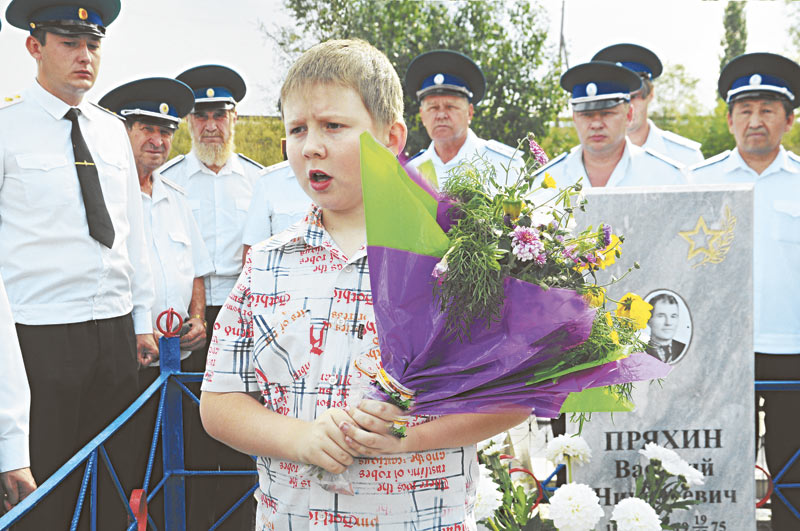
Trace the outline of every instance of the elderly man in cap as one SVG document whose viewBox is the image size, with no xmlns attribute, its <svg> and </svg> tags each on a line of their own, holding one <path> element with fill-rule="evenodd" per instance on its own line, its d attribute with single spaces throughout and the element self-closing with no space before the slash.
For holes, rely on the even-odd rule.
<svg viewBox="0 0 800 531">
<path fill-rule="evenodd" d="M 437 50 L 422 54 L 414 59 L 408 67 L 405 77 L 406 90 L 415 94 L 420 104 L 419 112 L 423 124 L 432 141 L 429 147 L 411 158 L 407 163 L 441 188 L 447 180 L 448 173 L 462 162 L 481 158 L 494 166 L 498 179 L 504 179 L 507 170 L 517 171 L 523 166 L 522 155 L 512 148 L 494 140 L 482 140 L 470 128 L 475 106 L 486 93 L 486 81 L 480 68 L 467 56 L 451 50 Z"/>
<path fill-rule="evenodd" d="M 190 88 L 182 82 L 167 78 L 148 78 L 131 82 L 112 90 L 99 101 L 100 105 L 113 111 L 124 118 L 136 164 L 142 200 L 144 227 L 149 249 L 149 258 L 154 277 L 155 297 L 152 313 L 155 320 L 164 310 L 175 309 L 184 321 L 180 339 L 182 361 L 188 357 L 192 350 L 202 348 L 206 340 L 204 276 L 212 271 L 211 262 L 182 188 L 154 171 L 166 161 L 170 151 L 173 137 L 182 117 L 190 112 L 194 104 L 194 96 Z M 158 401 L 150 400 L 139 415 L 141 430 L 139 440 L 141 447 L 137 458 L 143 478 L 145 458 L 155 423 Z M 145 389 L 159 376 L 160 368 L 157 361 L 147 367 L 141 368 L 139 375 L 140 392 Z M 163 522 L 163 508 L 150 505 L 150 512 L 157 522 Z M 163 504 L 163 497 L 159 496 L 153 501 Z M 194 416 L 187 415 L 187 427 Z M 187 411 L 192 407 L 186 400 Z"/>
<path fill-rule="evenodd" d="M 784 149 L 780 140 L 794 125 L 794 109 L 800 105 L 800 66 L 785 57 L 769 53 L 749 53 L 731 60 L 722 70 L 718 84 L 719 95 L 728 103 L 728 127 L 736 142 L 735 149 L 721 153 L 690 169 L 689 180 L 695 184 L 746 183 L 754 185 L 754 230 L 753 260 L 755 376 L 759 380 L 798 380 L 800 375 L 800 314 L 797 309 L 800 289 L 796 276 L 797 266 L 800 261 L 800 157 Z M 800 406 L 800 393 L 793 391 L 762 392 L 765 401 L 766 425 L 765 448 L 768 466 L 773 474 L 778 473 L 797 450 L 799 440 L 794 419 Z M 772 497 L 772 529 L 798 529 L 800 523 L 778 497 Z M 800 482 L 800 471 L 795 464 L 783 477 L 783 482 Z M 800 510 L 800 491 L 788 490 L 783 494 Z"/>
<path fill-rule="evenodd" d="M 650 149 L 686 166 L 701 162 L 704 158 L 700 149 L 701 144 L 671 132 L 660 129 L 648 117 L 648 107 L 654 97 L 654 80 L 660 76 L 663 68 L 658 56 L 650 50 L 640 45 L 624 43 L 606 47 L 595 54 L 591 61 L 601 60 L 615 63 L 630 69 L 642 78 L 642 87 L 630 95 L 633 108 L 633 118 L 626 132 L 633 144 Z"/>
<path fill-rule="evenodd" d="M 609 62 L 597 61 L 575 66 L 564 73 L 561 79 L 561 87 L 572 93 L 573 120 L 581 146 L 559 156 L 537 171 L 537 175 L 550 174 L 560 189 L 580 181 L 584 187 L 661 185 L 682 184 L 686 182 L 681 165 L 650 149 L 637 147 L 626 137 L 626 131 L 632 120 L 633 110 L 630 101 L 631 93 L 640 90 L 642 82 L 639 76 L 627 68 Z"/>
<path fill-rule="evenodd" d="M 135 164 L 124 126 L 116 116 L 83 99 L 97 78 L 105 29 L 120 13 L 120 0 L 84 0 L 73 5 L 53 0 L 13 0 L 5 13 L 9 24 L 30 32 L 25 46 L 37 65 L 36 79 L 19 97 L 9 98 L 0 111 L 0 266 L 8 294 L 31 390 L 31 469 L 40 484 L 130 404 L 138 392 L 137 360 L 146 366 L 158 354 L 152 333 L 152 282 L 142 222 L 142 209 Z M 69 480 L 20 522 L 23 529 L 63 529 L 71 516 L 76 497 Z M 100 528 L 115 529 L 126 523 L 124 510 L 111 484 L 100 484 L 99 507 Z M 117 434 L 108 447 L 113 458 L 128 452 L 124 435 Z M 115 462 L 127 490 L 126 462 Z M 106 482 L 108 474 L 101 470 L 100 481 Z"/>
<path fill-rule="evenodd" d="M 188 85 L 194 93 L 194 108 L 187 117 L 193 150 L 185 156 L 176 157 L 156 172 L 184 189 L 213 265 L 213 270 L 205 279 L 206 301 L 207 343 L 184 362 L 183 366 L 191 372 L 204 372 L 207 354 L 216 317 L 234 285 L 242 268 L 243 230 L 254 187 L 263 166 L 234 151 L 234 130 L 237 117 L 235 106 L 246 94 L 246 85 L 240 75 L 230 68 L 216 65 L 194 67 L 180 74 L 177 79 Z M 256 476 L 228 476 L 223 478 L 198 478 L 188 484 L 188 529 L 208 528 L 224 514 L 227 509 L 256 483 Z M 191 442 L 187 448 L 187 466 L 198 469 L 255 470 L 254 460 L 212 439 L 201 429 L 190 429 L 188 436 Z M 255 520 L 255 505 L 251 499 L 226 520 L 222 529 L 251 529 Z M 199 426 L 199 416 L 193 422 L 193 426 Z M 191 384 L 199 394 L 199 384 Z M 199 415 L 195 410 L 186 415 Z"/>
</svg>

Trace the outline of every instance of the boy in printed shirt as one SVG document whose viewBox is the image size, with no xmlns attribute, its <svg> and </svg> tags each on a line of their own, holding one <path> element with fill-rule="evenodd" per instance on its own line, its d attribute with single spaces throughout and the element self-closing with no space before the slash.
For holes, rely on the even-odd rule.
<svg viewBox="0 0 800 531">
<path fill-rule="evenodd" d="M 281 91 L 281 105 L 287 136 L 287 151 L 294 174 L 313 203 L 305 219 L 288 230 L 251 248 L 241 275 L 218 318 L 209 354 L 201 401 L 201 416 L 210 435 L 241 451 L 260 456 L 257 530 L 358 527 L 370 529 L 476 529 L 472 512 L 477 474 L 475 443 L 520 423 L 528 416 L 528 410 L 490 415 L 474 414 L 412 419 L 406 438 L 399 439 L 390 434 L 391 421 L 403 412 L 390 404 L 369 400 L 350 405 L 346 400 L 363 375 L 354 367 L 355 360 L 379 357 L 366 254 L 366 233 L 360 174 L 360 134 L 367 130 L 396 155 L 404 147 L 407 131 L 403 118 L 402 88 L 393 67 L 382 53 L 363 41 L 328 41 L 311 48 L 291 67 Z M 337 475 L 347 470 L 356 495 L 346 496 L 325 490 L 313 476 L 303 474 L 303 464 L 315 465 Z"/>
</svg>

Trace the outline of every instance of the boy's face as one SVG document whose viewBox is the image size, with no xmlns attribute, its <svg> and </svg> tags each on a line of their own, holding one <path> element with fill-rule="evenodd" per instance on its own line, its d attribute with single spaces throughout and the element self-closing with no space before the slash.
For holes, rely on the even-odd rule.
<svg viewBox="0 0 800 531">
<path fill-rule="evenodd" d="M 284 122 L 286 130 L 286 148 L 289 162 L 301 187 L 314 203 L 326 211 L 338 214 L 351 214 L 363 209 L 360 167 L 360 147 L 359 136 L 365 131 L 371 132 L 380 142 L 387 144 L 389 134 L 387 127 L 376 127 L 370 114 L 355 90 L 337 85 L 317 83 L 306 89 L 291 94 L 282 102 Z"/>
</svg>

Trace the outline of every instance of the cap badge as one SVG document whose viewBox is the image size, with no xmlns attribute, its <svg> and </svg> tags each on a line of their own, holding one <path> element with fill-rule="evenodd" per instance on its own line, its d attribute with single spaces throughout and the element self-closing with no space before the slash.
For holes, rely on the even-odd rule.
<svg viewBox="0 0 800 531">
<path fill-rule="evenodd" d="M 87 20 L 88 18 L 88 13 L 86 9 L 84 8 L 79 8 L 78 11 L 78 16 L 80 20 Z"/>
<path fill-rule="evenodd" d="M 36 29 L 36 24 L 34 22 L 30 22 L 29 25 L 31 29 Z"/>
<path fill-rule="evenodd" d="M 206 91 L 206 96 L 210 98 L 213 97 L 214 97 L 215 93 L 214 89 L 212 88 L 208 88 Z"/>
<path fill-rule="evenodd" d="M 762 77 L 758 74 L 753 74 L 749 79 L 749 84 L 752 85 L 756 86 L 760 85 L 762 81 Z"/>
<path fill-rule="evenodd" d="M 598 89 L 596 84 L 592 82 L 591 82 L 587 84 L 586 89 L 586 95 L 592 97 L 597 95 L 597 91 Z"/>
<path fill-rule="evenodd" d="M 444 82 L 444 75 L 440 73 L 438 74 L 436 74 L 433 81 L 434 81 L 434 84 L 439 85 L 443 84 Z"/>
<path fill-rule="evenodd" d="M 169 106 L 167 103 L 163 102 L 162 102 L 159 107 L 159 111 L 163 114 L 168 114 L 169 110 Z"/>
</svg>

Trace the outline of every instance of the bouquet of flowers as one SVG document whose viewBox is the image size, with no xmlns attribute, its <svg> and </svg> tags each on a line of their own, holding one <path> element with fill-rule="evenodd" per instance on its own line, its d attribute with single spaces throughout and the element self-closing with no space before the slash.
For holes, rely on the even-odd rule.
<svg viewBox="0 0 800 531">
<path fill-rule="evenodd" d="M 510 406 L 531 408 L 539 417 L 557 417 L 564 407 L 578 412 L 628 410 L 631 382 L 665 377 L 671 367 L 644 353 L 636 332 L 649 320 L 649 305 L 634 294 L 625 295 L 611 312 L 604 307 L 612 303 L 594 277 L 595 272 L 616 260 L 622 241 L 607 225 L 573 234 L 573 212 L 583 206 L 579 184 L 557 192 L 548 176 L 538 183 L 532 174 L 542 160 L 531 159 L 511 184 L 501 184 L 492 167 L 480 160 L 462 164 L 450 177 L 442 194 L 434 191 L 420 176 L 408 174 L 393 155 L 366 133 L 361 138 L 362 183 L 367 227 L 368 258 L 380 349 L 379 365 L 364 370 L 374 378 L 373 397 L 396 403 L 414 415 L 431 415 L 501 411 Z"/>
</svg>

